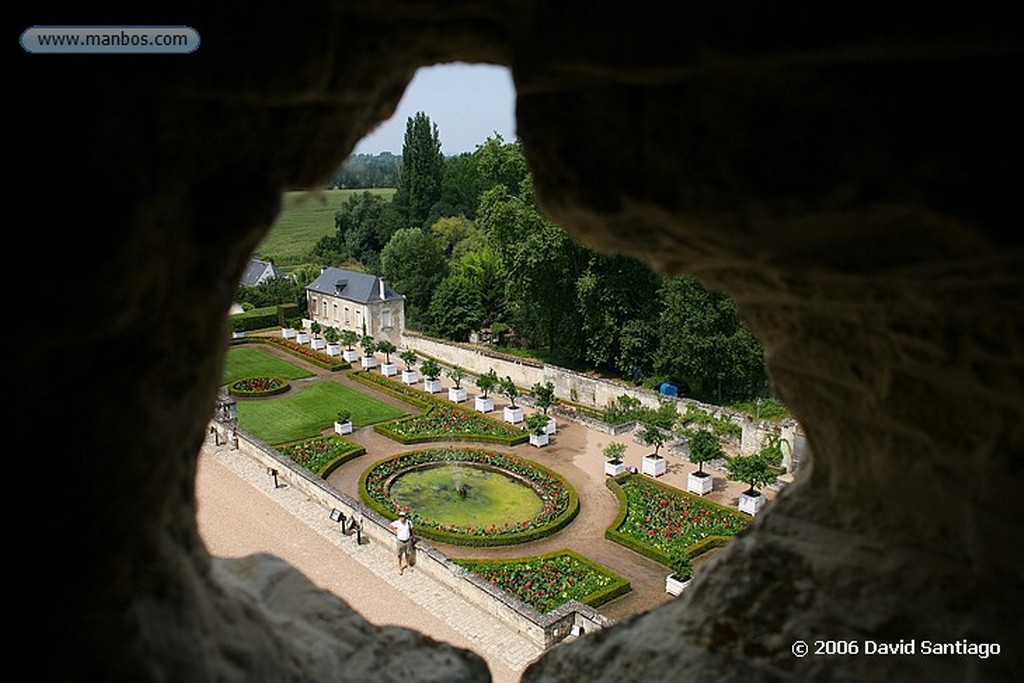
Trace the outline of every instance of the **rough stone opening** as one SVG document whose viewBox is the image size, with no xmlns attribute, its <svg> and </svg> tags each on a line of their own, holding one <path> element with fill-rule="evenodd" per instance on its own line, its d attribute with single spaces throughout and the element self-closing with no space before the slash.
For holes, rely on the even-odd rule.
<svg viewBox="0 0 1024 683">
<path fill-rule="evenodd" d="M 278 563 L 211 561 L 197 536 L 194 515 L 194 460 L 214 403 L 225 338 L 224 316 L 247 257 L 271 221 L 282 188 L 317 182 L 394 105 L 416 66 L 454 59 L 511 64 L 519 93 L 518 126 L 545 210 L 591 245 L 640 252 L 668 273 L 686 270 L 732 295 L 747 322 L 764 342 L 775 387 L 806 428 L 816 460 L 751 531 L 735 541 L 687 597 L 626 624 L 550 652 L 525 680 L 662 680 L 688 671 L 719 680 L 1009 680 L 1020 665 L 1024 571 L 1019 561 L 1024 407 L 1024 257 L 1013 190 L 1020 110 L 1005 79 L 1021 62 L 1013 19 L 998 12 L 933 9 L 926 18 L 891 10 L 854 19 L 814 9 L 797 14 L 714 6 L 689 8 L 687 22 L 662 5 L 599 8 L 586 3 L 354 3 L 339 0 L 263 12 L 197 9 L 204 46 L 194 60 L 19 57 L 12 86 L 22 104 L 13 111 L 19 169 L 12 197 L 38 214 L 19 217 L 25 254 L 45 255 L 28 310 L 38 326 L 74 330 L 72 362 L 64 335 L 15 334 L 16 384 L 24 387 L 13 452 L 33 457 L 63 436 L 76 444 L 40 487 L 36 459 L 7 498 L 10 519 L 33 519 L 34 531 L 13 540 L 11 552 L 31 586 L 19 597 L 13 650 L 41 678 L 118 680 L 363 680 L 384 675 L 403 680 L 482 680 L 482 661 L 399 630 L 373 628 Z M 792 641 L 817 639 L 1001 642 L 1000 657 L 793 658 Z M 82 9 L 51 6 L 16 20 L 22 25 L 74 23 Z M 53 416 L 52 377 L 89 395 Z M 62 162 L 79 170 L 72 183 L 54 177 Z M 642 131 L 637 144 L 622 148 L 626 132 Z M 175 6 L 178 24 L 194 3 Z M 94 368 L 118 368 L 97 381 Z"/>
</svg>

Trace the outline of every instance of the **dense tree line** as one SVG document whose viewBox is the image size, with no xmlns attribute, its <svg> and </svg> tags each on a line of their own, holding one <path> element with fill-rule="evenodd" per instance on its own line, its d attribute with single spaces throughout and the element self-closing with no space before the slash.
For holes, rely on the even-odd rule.
<svg viewBox="0 0 1024 683">
<path fill-rule="evenodd" d="M 685 395 L 711 402 L 739 401 L 768 394 L 761 346 L 742 324 L 729 298 L 707 290 L 690 277 L 663 278 L 635 258 L 599 253 L 581 245 L 540 213 L 534 199 L 532 181 L 520 144 L 495 136 L 480 144 L 474 153 L 443 157 L 437 128 L 424 113 L 408 119 L 398 188 L 392 202 L 366 192 L 348 199 L 336 216 L 337 232 L 318 243 L 313 257 L 323 264 L 359 266 L 380 274 L 407 297 L 408 326 L 458 341 L 465 341 L 473 331 L 488 329 L 504 343 L 535 351 L 553 361 L 577 367 L 594 367 L 652 384 L 663 380 L 677 383 Z"/>
<path fill-rule="evenodd" d="M 377 155 L 363 154 L 351 155 L 335 173 L 327 183 L 327 188 L 354 189 L 392 188 L 397 186 L 402 158 L 389 152 L 383 152 Z"/>
</svg>

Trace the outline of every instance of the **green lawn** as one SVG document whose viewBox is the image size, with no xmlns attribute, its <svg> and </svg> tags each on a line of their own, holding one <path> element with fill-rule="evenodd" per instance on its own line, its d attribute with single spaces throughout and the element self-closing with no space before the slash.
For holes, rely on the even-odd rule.
<svg viewBox="0 0 1024 683">
<path fill-rule="evenodd" d="M 358 427 L 402 416 L 406 413 L 334 382 L 321 381 L 309 385 L 295 393 L 277 398 L 258 400 L 240 400 L 237 404 L 238 417 L 241 427 L 269 444 L 288 442 L 319 435 L 322 430 L 331 426 L 338 412 L 343 409 L 351 412 L 353 424 Z"/>
<path fill-rule="evenodd" d="M 313 373 L 298 366 L 278 358 L 258 348 L 242 346 L 229 348 L 227 354 L 222 382 L 228 384 L 245 377 L 264 376 L 279 377 L 290 380 L 298 379 L 311 376 Z"/>
<path fill-rule="evenodd" d="M 282 199 L 281 211 L 267 235 L 256 250 L 263 258 L 271 260 L 280 267 L 300 265 L 319 239 L 335 230 L 334 215 L 342 203 L 349 197 L 364 191 L 390 198 L 395 189 L 374 189 L 369 190 L 329 190 L 317 193 L 302 191 L 287 192 Z"/>
</svg>

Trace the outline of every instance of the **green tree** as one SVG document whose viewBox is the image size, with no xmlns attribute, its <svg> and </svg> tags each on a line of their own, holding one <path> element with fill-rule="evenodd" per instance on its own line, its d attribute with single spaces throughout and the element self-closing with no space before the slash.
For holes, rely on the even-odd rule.
<svg viewBox="0 0 1024 683">
<path fill-rule="evenodd" d="M 719 438 L 709 431 L 703 430 L 699 430 L 690 436 L 689 441 L 690 462 L 699 466 L 699 472 L 703 473 L 703 464 L 709 461 L 724 457 Z"/>
<path fill-rule="evenodd" d="M 418 361 L 418 356 L 413 350 L 409 349 L 400 354 L 400 358 L 405 365 L 407 370 L 413 370 Z"/>
<path fill-rule="evenodd" d="M 357 334 L 354 330 L 347 329 L 340 332 L 340 339 L 346 346 L 347 350 L 352 350 L 359 338 Z"/>
<path fill-rule="evenodd" d="M 657 295 L 662 279 L 646 265 L 635 259 L 623 256 L 611 256 L 589 252 L 585 269 L 576 282 L 576 298 L 585 337 L 584 359 L 593 365 L 614 369 L 620 359 L 626 323 L 655 320 L 657 313 Z"/>
<path fill-rule="evenodd" d="M 475 381 L 476 386 L 481 390 L 483 398 L 487 398 L 490 392 L 501 383 L 496 373 L 492 368 L 486 373 L 479 375 Z"/>
<path fill-rule="evenodd" d="M 500 393 L 509 399 L 511 408 L 516 408 L 516 398 L 518 398 L 520 394 L 519 389 L 510 376 L 500 380 L 498 387 Z"/>
<path fill-rule="evenodd" d="M 472 221 L 461 215 L 440 218 L 430 225 L 430 232 L 434 238 L 440 251 L 448 258 L 452 258 L 453 252 L 461 242 L 473 236 L 478 232 Z"/>
<path fill-rule="evenodd" d="M 731 300 L 723 294 L 707 290 L 691 277 L 677 277 L 666 280 L 661 295 L 663 307 L 658 321 L 659 345 L 655 355 L 654 372 L 670 377 L 683 385 L 687 394 L 702 401 L 720 403 L 726 400 L 742 400 L 766 392 L 767 384 L 763 363 L 763 352 L 756 340 L 742 325 Z"/>
<path fill-rule="evenodd" d="M 421 369 L 425 377 L 430 380 L 436 380 L 440 377 L 441 369 L 438 363 L 433 358 L 427 358 L 422 364 Z"/>
<path fill-rule="evenodd" d="M 476 283 L 463 275 L 456 273 L 450 273 L 434 290 L 429 309 L 431 327 L 435 334 L 454 341 L 466 342 L 471 332 L 480 328 L 487 312 L 483 304 L 482 297 Z"/>
<path fill-rule="evenodd" d="M 431 209 L 428 220 L 431 224 L 438 219 L 447 216 L 463 216 L 471 220 L 475 218 L 480 196 L 486 188 L 486 182 L 479 170 L 476 155 L 467 152 L 460 155 L 445 158 L 440 197 Z"/>
<path fill-rule="evenodd" d="M 749 483 L 749 488 L 745 493 L 752 496 L 758 495 L 757 486 L 774 484 L 777 480 L 778 475 L 771 462 L 759 453 L 749 455 L 733 457 L 727 461 L 728 479 Z"/>
<path fill-rule="evenodd" d="M 537 382 L 531 389 L 531 393 L 535 400 L 535 406 L 541 410 L 545 416 L 548 414 L 548 409 L 556 403 L 555 388 L 552 382 L 542 383 Z"/>
<path fill-rule="evenodd" d="M 626 443 L 618 442 L 611 442 L 606 445 L 602 451 L 602 453 L 608 460 L 617 461 L 621 461 L 625 454 L 627 449 Z"/>
<path fill-rule="evenodd" d="M 240 287 L 235 297 L 239 304 L 249 304 L 254 308 L 261 308 L 283 304 L 296 304 L 301 312 L 306 310 L 306 298 L 304 289 L 300 287 L 289 277 L 275 277 L 267 280 L 254 287 Z"/>
<path fill-rule="evenodd" d="M 385 363 L 390 364 L 390 354 L 395 352 L 397 349 L 393 343 L 385 339 L 376 343 L 376 351 L 380 352 L 385 354 Z"/>
<path fill-rule="evenodd" d="M 444 168 L 444 162 L 438 128 L 424 112 L 418 112 L 407 120 L 399 181 L 393 202 L 405 225 L 413 227 L 425 227 L 432 208 L 440 198 Z"/>
<path fill-rule="evenodd" d="M 667 436 L 653 419 L 643 422 L 643 430 L 640 435 L 641 440 L 645 445 L 654 447 L 654 455 L 657 456 L 660 448 L 664 445 L 667 440 Z"/>
<path fill-rule="evenodd" d="M 496 134 L 477 147 L 474 156 L 478 170 L 488 188 L 500 186 L 511 194 L 518 194 L 521 187 L 529 172 L 520 142 L 506 143 L 501 135 Z"/>
<path fill-rule="evenodd" d="M 524 426 L 529 433 L 535 436 L 540 436 L 546 433 L 548 418 L 544 415 L 540 413 L 532 413 L 526 418 Z"/>
<path fill-rule="evenodd" d="M 456 389 L 461 388 L 461 380 L 465 377 L 465 373 L 460 367 L 455 367 L 446 374 L 453 382 Z"/>
<path fill-rule="evenodd" d="M 426 324 L 430 302 L 435 289 L 445 276 L 447 266 L 443 255 L 430 235 L 418 227 L 397 230 L 380 254 L 380 269 L 382 274 L 391 284 L 394 289 L 406 296 L 406 314 L 410 323 Z"/>
<path fill-rule="evenodd" d="M 365 191 L 347 198 L 335 215 L 336 234 L 323 237 L 313 248 L 313 258 L 325 265 L 340 265 L 350 260 L 356 260 L 371 271 L 378 267 L 380 253 L 400 223 L 398 214 L 392 204 L 380 196 Z"/>
<path fill-rule="evenodd" d="M 363 351 L 364 357 L 373 356 L 377 349 L 377 344 L 371 336 L 363 336 L 360 340 L 359 344 Z"/>
</svg>

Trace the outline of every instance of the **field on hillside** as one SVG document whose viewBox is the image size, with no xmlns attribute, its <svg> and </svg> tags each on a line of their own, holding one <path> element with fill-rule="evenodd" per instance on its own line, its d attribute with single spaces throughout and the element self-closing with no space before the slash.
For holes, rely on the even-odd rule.
<svg viewBox="0 0 1024 683">
<path fill-rule="evenodd" d="M 303 263 L 307 254 L 320 238 L 335 231 L 334 215 L 342 203 L 349 197 L 364 191 L 390 198 L 395 189 L 373 189 L 369 190 L 329 190 L 318 192 L 298 191 L 286 192 L 282 200 L 282 210 L 266 237 L 256 250 L 260 255 L 285 269 Z"/>
</svg>

